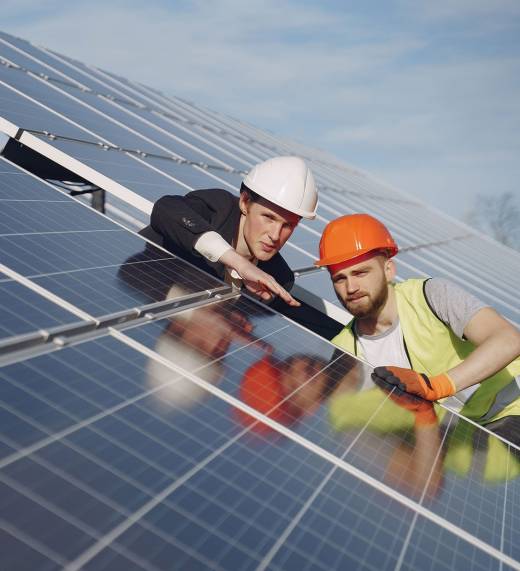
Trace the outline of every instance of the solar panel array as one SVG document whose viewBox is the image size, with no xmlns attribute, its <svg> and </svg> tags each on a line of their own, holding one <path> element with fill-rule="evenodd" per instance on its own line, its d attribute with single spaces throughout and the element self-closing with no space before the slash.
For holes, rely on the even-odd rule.
<svg viewBox="0 0 520 571">
<path fill-rule="evenodd" d="M 328 220 L 346 212 L 365 211 L 380 217 L 389 227 L 403 250 L 398 259 L 401 278 L 431 274 L 451 277 L 518 323 L 518 306 L 513 288 L 519 277 L 518 255 L 326 155 L 283 141 L 243 124 L 4 34 L 0 36 L 1 129 L 108 191 L 109 219 L 5 160 L 0 160 L 0 366 L 1 567 L 8 569 L 387 569 L 519 569 L 520 450 L 440 405 L 436 406 L 436 422 L 419 426 L 401 398 L 376 387 L 362 392 L 357 388 L 371 367 L 348 355 L 338 356 L 331 344 L 122 227 L 146 222 L 151 203 L 163 194 L 185 193 L 188 189 L 219 186 L 237 192 L 244 171 L 258 161 L 277 154 L 296 153 L 308 160 L 320 186 L 319 220 L 301 225 L 286 248 L 288 262 L 301 273 L 297 283 L 334 302 L 326 274 L 305 270 L 315 258 L 318 236 Z M 286 387 L 284 395 L 263 392 L 267 404 L 260 407 L 253 373 L 259 367 Z"/>
</svg>

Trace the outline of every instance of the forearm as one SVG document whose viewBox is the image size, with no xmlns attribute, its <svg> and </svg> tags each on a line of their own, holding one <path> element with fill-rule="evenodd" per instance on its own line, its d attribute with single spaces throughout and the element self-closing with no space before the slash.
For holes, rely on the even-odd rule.
<svg viewBox="0 0 520 571">
<path fill-rule="evenodd" d="M 240 271 L 246 264 L 250 264 L 251 262 L 236 252 L 234 248 L 231 247 L 227 250 L 220 256 L 219 261 L 227 267 L 236 270 L 240 275 Z"/>
<path fill-rule="evenodd" d="M 214 231 L 210 231 L 201 235 L 195 243 L 194 248 L 197 252 L 211 262 L 219 262 L 226 266 L 234 278 L 241 277 L 244 270 L 247 264 L 251 264 L 251 262 L 236 252 L 236 251 L 221 235 Z"/>
<path fill-rule="evenodd" d="M 457 392 L 485 380 L 509 364 L 520 355 L 520 334 L 516 330 L 508 328 L 496 333 L 485 340 L 460 364 L 448 371 L 449 376 L 455 385 Z"/>
<path fill-rule="evenodd" d="M 235 258 L 233 252 L 238 255 L 229 243 L 218 233 L 214 231 L 209 231 L 200 236 L 195 243 L 194 248 L 198 253 L 210 261 L 215 262 L 219 261 L 230 268 Z M 228 252 L 232 252 L 228 256 L 224 255 Z"/>
</svg>

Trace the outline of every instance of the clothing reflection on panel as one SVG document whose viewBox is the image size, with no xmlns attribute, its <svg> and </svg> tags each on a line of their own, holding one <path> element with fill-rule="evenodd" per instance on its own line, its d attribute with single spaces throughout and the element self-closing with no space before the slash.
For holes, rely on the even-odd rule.
<svg viewBox="0 0 520 571">
<path fill-rule="evenodd" d="M 185 311 L 168 320 L 168 325 L 157 340 L 154 350 L 162 357 L 177 366 L 212 384 L 217 384 L 222 378 L 224 371 L 222 358 L 227 353 L 232 342 L 243 342 L 248 343 L 252 341 L 252 324 L 238 310 L 224 313 L 219 303 L 206 306 Z M 160 406 L 170 409 L 190 408 L 208 398 L 211 394 L 190 379 L 178 374 L 171 368 L 151 358 L 146 365 L 148 386 L 154 389 L 162 386 L 166 387 L 156 393 Z M 174 285 L 167 296 L 173 298 L 183 295 L 183 290 Z"/>
<path fill-rule="evenodd" d="M 423 494 L 430 497 L 435 496 L 439 491 L 442 481 L 441 433 L 436 412 L 433 404 L 398 390 L 382 381 L 376 387 L 371 377 L 372 368 L 345 355 L 338 357 L 331 369 L 330 374 L 336 377 L 335 387 L 328 402 L 331 425 L 337 430 L 360 429 L 366 426 L 366 430 L 375 431 L 384 436 L 386 448 L 391 447 L 387 454 L 386 464 L 383 475 L 383 481 L 400 491 L 417 499 Z M 406 433 L 397 429 L 396 419 L 402 419 L 410 431 Z"/>
<path fill-rule="evenodd" d="M 184 295 L 223 285 L 218 280 L 195 269 L 181 260 L 161 251 L 147 242 L 143 250 L 131 256 L 118 269 L 118 279 L 125 291 L 136 298 L 136 303 L 145 304 L 173 299 L 176 287 L 183 290 L 179 295 Z"/>
<path fill-rule="evenodd" d="M 504 442 L 463 419 L 454 416 L 442 407 L 404 392 L 381 380 L 371 386 L 369 380 L 371 368 L 360 362 L 345 359 L 343 366 L 340 358 L 330 370 L 341 377 L 328 402 L 330 423 L 335 431 L 353 433 L 365 428 L 359 441 L 371 439 L 377 443 L 378 455 L 385 458 L 383 480 L 400 492 L 413 497 L 431 501 L 441 498 L 446 478 L 463 482 L 466 478 L 479 481 L 485 486 L 495 486 L 520 477 L 520 456 L 518 451 Z"/>
<path fill-rule="evenodd" d="M 442 466 L 443 458 L 442 440 L 438 417 L 432 403 L 398 389 L 381 381 L 377 381 L 379 388 L 388 395 L 391 402 L 396 404 L 402 409 L 413 414 L 413 433 L 414 437 L 412 442 L 404 440 L 396 445 L 386 469 L 386 482 L 397 487 L 401 487 L 411 496 L 419 498 L 423 496 L 433 498 L 440 490 L 442 482 L 443 470 Z"/>
<path fill-rule="evenodd" d="M 278 361 L 272 356 L 267 356 L 250 366 L 244 374 L 239 387 L 239 398 L 246 404 L 275 421 L 287 426 L 294 426 L 303 416 L 311 414 L 316 411 L 327 394 L 328 375 L 326 369 L 326 361 L 316 356 L 311 356 L 295 354 L 282 361 Z M 270 427 L 244 412 L 237 409 L 236 414 L 240 422 L 245 426 L 250 426 L 253 431 L 260 434 L 267 434 L 273 432 Z"/>
</svg>

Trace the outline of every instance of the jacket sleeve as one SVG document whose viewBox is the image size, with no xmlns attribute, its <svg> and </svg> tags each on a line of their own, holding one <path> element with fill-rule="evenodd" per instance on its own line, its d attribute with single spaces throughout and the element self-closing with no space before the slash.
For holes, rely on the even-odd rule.
<svg viewBox="0 0 520 571">
<path fill-rule="evenodd" d="M 159 199 L 154 205 L 151 216 L 151 227 L 163 237 L 165 247 L 183 250 L 193 255 L 199 255 L 194 249 L 194 244 L 203 233 L 217 229 L 215 221 L 217 217 L 221 220 L 227 211 L 231 211 L 235 207 L 236 199 L 231 193 L 221 189 L 206 189 L 193 191 L 183 196 L 165 196 Z"/>
</svg>

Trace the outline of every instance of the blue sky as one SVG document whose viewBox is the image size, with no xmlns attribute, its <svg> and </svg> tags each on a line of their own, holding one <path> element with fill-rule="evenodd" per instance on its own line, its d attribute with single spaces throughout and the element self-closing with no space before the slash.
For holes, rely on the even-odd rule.
<svg viewBox="0 0 520 571">
<path fill-rule="evenodd" d="M 77 58 L 252 123 L 277 134 L 326 151 L 460 218 L 479 194 L 498 195 L 503 192 L 520 193 L 520 2 L 516 0 L 365 1 L 361 2 L 275 0 L 170 2 L 157 0 L 146 1 L 78 2 L 19 0 L 3 0 L 2 30 Z"/>
</svg>

